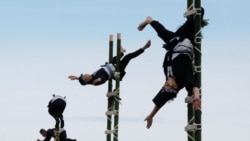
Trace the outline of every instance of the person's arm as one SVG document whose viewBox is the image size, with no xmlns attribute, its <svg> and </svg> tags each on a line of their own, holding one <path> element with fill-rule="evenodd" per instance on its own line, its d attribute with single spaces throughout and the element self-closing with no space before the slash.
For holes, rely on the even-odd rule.
<svg viewBox="0 0 250 141">
<path fill-rule="evenodd" d="M 93 80 L 92 84 L 95 85 L 97 85 L 101 83 L 102 81 L 102 79 L 100 78 L 96 78 L 98 79 Z"/>
<path fill-rule="evenodd" d="M 149 129 L 150 128 L 153 122 L 153 118 L 157 112 L 158 112 L 160 108 L 159 108 L 156 104 L 153 109 L 149 115 L 145 118 L 145 121 L 147 121 L 147 125 L 145 126 Z"/>
<path fill-rule="evenodd" d="M 186 88 L 188 92 L 193 94 L 193 100 L 192 98 L 193 108 L 195 110 L 199 110 L 201 107 L 200 91 L 200 90 L 198 85 L 193 85 L 193 84 L 189 86 L 186 86 Z"/>
<path fill-rule="evenodd" d="M 101 68 L 98 70 L 94 73 L 93 72 L 92 79 L 89 83 L 93 84 L 91 85 L 97 85 L 95 86 L 100 85 L 101 85 L 105 83 L 109 78 L 109 76 L 106 71 L 105 68 Z"/>
<path fill-rule="evenodd" d="M 193 101 L 193 107 L 195 110 L 199 110 L 201 107 L 201 106 L 200 91 L 198 87 L 193 87 L 192 91 L 193 91 L 194 96 Z"/>
<path fill-rule="evenodd" d="M 79 80 L 79 77 L 78 77 L 74 75 L 71 75 L 67 77 L 71 80 Z"/>
<path fill-rule="evenodd" d="M 172 100 L 175 98 L 178 92 L 179 91 L 177 91 L 173 89 L 168 89 L 166 90 L 163 86 L 154 98 L 153 97 L 153 101 L 155 105 L 155 106 L 151 112 L 145 119 L 146 122 L 147 120 L 147 126 L 145 127 L 149 128 L 151 127 L 153 120 L 153 118 L 155 115 L 159 110 L 167 101 Z"/>
<path fill-rule="evenodd" d="M 79 77 L 74 75 L 71 75 L 67 77 L 71 80 L 78 80 L 81 85 L 86 85 L 87 83 L 82 73 Z"/>
</svg>

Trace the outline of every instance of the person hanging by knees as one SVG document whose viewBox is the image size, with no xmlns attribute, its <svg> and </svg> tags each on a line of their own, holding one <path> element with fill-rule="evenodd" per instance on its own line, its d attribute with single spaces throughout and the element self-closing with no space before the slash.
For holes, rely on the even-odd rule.
<svg viewBox="0 0 250 141">
<path fill-rule="evenodd" d="M 55 128 L 59 129 L 59 125 L 60 123 L 60 127 L 63 128 L 64 126 L 63 112 L 64 112 L 66 105 L 66 101 L 65 97 L 61 97 L 63 96 L 53 94 L 53 98 L 49 101 L 48 107 L 48 111 L 51 116 L 56 120 Z"/>
<path fill-rule="evenodd" d="M 195 36 L 194 26 L 194 22 L 193 17 L 194 19 L 195 14 L 188 16 L 186 21 L 175 33 L 165 28 L 160 22 L 153 19 L 152 17 L 148 16 L 143 22 L 139 24 L 138 29 L 141 32 L 147 25 L 151 25 L 152 28 L 156 31 L 158 35 L 165 43 L 163 47 L 166 51 L 165 57 L 163 63 L 163 68 L 165 76 L 165 82 L 163 86 L 162 86 L 160 90 L 153 99 L 155 105 L 153 109 L 145 119 L 147 122 L 147 128 L 150 128 L 153 122 L 153 118 L 160 109 L 165 103 L 170 101 L 177 97 L 178 92 L 185 87 L 188 92 L 193 94 L 193 109 L 198 110 L 201 104 L 200 95 L 200 86 L 196 81 L 194 77 L 193 64 L 192 65 L 194 48 L 195 44 L 194 40 Z M 203 7 L 201 11 L 202 17 L 202 21 L 203 19 L 204 11 Z M 203 24 L 204 27 L 207 24 Z M 201 23 L 206 23 L 205 21 Z"/>
<path fill-rule="evenodd" d="M 54 128 L 46 130 L 44 129 L 40 129 L 40 133 L 44 138 L 44 140 L 37 139 L 37 141 L 50 141 L 52 137 L 53 139 L 54 137 L 54 141 L 76 141 L 78 140 L 74 139 L 67 138 L 67 134 L 65 129 L 63 128 L 59 128 L 59 130 Z"/>
<path fill-rule="evenodd" d="M 95 85 L 95 86 L 103 84 L 108 80 L 110 79 L 114 79 L 116 78 L 115 73 L 116 57 L 114 57 L 112 62 L 111 63 L 107 63 L 101 66 L 101 68 L 91 74 L 85 73 L 87 74 L 82 74 L 79 76 L 71 75 L 67 77 L 71 80 L 78 80 L 81 85 Z M 121 82 L 126 73 L 125 70 L 127 66 L 131 59 L 135 58 L 140 55 L 145 51 L 145 49 L 149 48 L 151 44 L 151 42 L 149 39 L 146 44 L 141 48 L 135 51 L 124 56 L 124 52 L 127 51 L 121 47 L 121 51 L 120 70 L 120 75 L 119 77 Z"/>
</svg>

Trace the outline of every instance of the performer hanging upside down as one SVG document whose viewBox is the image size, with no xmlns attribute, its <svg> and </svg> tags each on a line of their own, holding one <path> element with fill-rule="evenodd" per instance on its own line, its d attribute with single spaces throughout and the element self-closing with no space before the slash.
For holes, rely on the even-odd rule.
<svg viewBox="0 0 250 141">
<path fill-rule="evenodd" d="M 67 134 L 65 129 L 61 128 L 59 130 L 54 128 L 55 129 L 49 129 L 46 131 L 45 129 L 41 129 L 40 132 L 40 133 L 44 138 L 44 140 L 37 139 L 37 141 L 50 141 L 52 137 L 53 138 L 54 138 L 55 141 L 76 141 L 78 140 L 74 139 L 67 138 Z M 58 134 L 60 135 L 57 135 Z M 58 138 L 60 139 L 57 139 Z"/>
<path fill-rule="evenodd" d="M 195 15 L 190 15 L 192 16 L 188 16 L 186 21 L 176 32 L 172 32 L 168 30 L 160 23 L 149 16 L 138 26 L 138 30 L 141 31 L 149 24 L 151 25 L 153 29 L 157 32 L 158 36 L 166 43 L 163 47 L 167 50 L 164 60 L 163 65 L 164 72 L 166 79 L 164 86 L 160 90 L 153 99 L 155 106 L 149 115 L 145 119 L 147 122 L 147 128 L 150 128 L 152 124 L 154 116 L 165 103 L 175 98 L 180 90 L 185 87 L 187 91 L 194 95 L 193 102 L 193 106 L 196 111 L 200 108 L 200 93 L 199 86 L 196 81 L 194 77 L 193 67 L 192 63 L 193 57 L 193 45 L 195 45 L 194 40 L 195 35 L 194 26 L 194 21 L 193 19 Z M 202 8 L 202 19 L 203 21 L 204 10 Z"/>
<path fill-rule="evenodd" d="M 66 105 L 66 101 L 65 97 L 61 97 L 63 96 L 53 94 L 53 98 L 49 101 L 48 107 L 48 111 L 51 116 L 56 120 L 55 128 L 59 129 L 59 124 L 61 123 L 60 127 L 63 128 L 64 126 L 63 112 L 64 112 Z"/>
<path fill-rule="evenodd" d="M 115 73 L 116 57 L 114 57 L 112 62 L 111 63 L 107 63 L 95 72 L 91 74 L 82 74 L 78 77 L 79 76 L 71 75 L 67 77 L 71 80 L 79 80 L 80 84 L 83 85 L 89 85 L 87 84 L 94 85 L 100 85 L 106 82 L 107 80 L 116 78 L 115 77 Z M 138 56 L 143 53 L 145 49 L 149 48 L 151 44 L 151 42 L 149 39 L 146 44 L 141 48 L 137 50 L 134 52 L 128 54 L 123 57 L 125 50 L 126 49 L 121 48 L 121 52 L 120 71 L 120 80 L 122 80 L 125 75 L 126 74 L 125 69 L 130 61 L 132 59 Z"/>
</svg>

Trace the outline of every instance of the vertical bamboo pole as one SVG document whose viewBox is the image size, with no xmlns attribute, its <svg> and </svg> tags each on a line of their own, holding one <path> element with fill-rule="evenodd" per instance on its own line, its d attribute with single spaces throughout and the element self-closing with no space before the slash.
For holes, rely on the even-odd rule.
<svg viewBox="0 0 250 141">
<path fill-rule="evenodd" d="M 201 55 L 201 19 L 201 1 L 199 0 L 195 0 L 194 3 L 194 8 L 196 8 L 198 10 L 194 20 L 195 20 L 195 41 L 197 49 L 195 51 L 195 67 L 196 65 L 199 69 L 195 75 L 196 80 L 197 80 L 201 87 Z M 196 111 L 195 112 L 195 122 L 198 126 L 198 129 L 200 130 L 196 130 L 195 135 L 195 141 L 201 141 L 201 113 L 202 115 L 201 109 Z"/>
<path fill-rule="evenodd" d="M 116 116 L 115 114 L 114 117 L 114 128 L 116 132 L 115 131 L 113 141 L 118 141 L 118 132 L 119 116 L 119 102 L 117 99 L 115 102 L 115 109 L 117 112 Z M 117 33 L 117 53 L 116 66 L 117 64 L 116 68 L 116 72 L 120 72 L 120 60 L 121 56 L 120 52 L 121 46 L 121 34 L 119 33 Z M 116 79 L 116 85 L 117 95 L 119 98 L 120 92 L 120 79 Z"/>
<path fill-rule="evenodd" d="M 188 0 L 187 3 L 187 9 L 190 10 L 194 8 L 197 10 L 197 13 L 194 20 L 195 24 L 195 46 L 195 53 L 194 51 L 195 56 L 194 65 L 196 66 L 197 70 L 197 71 L 195 74 L 195 78 L 200 85 L 201 86 L 201 46 L 201 17 L 200 10 L 201 4 L 200 0 Z M 195 111 L 194 111 L 192 107 L 192 103 L 188 103 L 188 124 L 191 125 L 195 124 L 197 125 L 197 129 L 194 131 L 188 131 L 188 141 L 201 141 L 201 110 Z M 192 93 L 188 93 L 188 96 L 191 97 L 192 95 Z"/>
<path fill-rule="evenodd" d="M 187 114 L 188 118 L 188 125 L 192 125 L 194 122 L 194 112 L 193 108 L 192 103 L 188 103 L 187 105 L 188 113 L 187 112 L 188 116 Z M 195 141 L 195 139 L 194 132 L 190 131 L 187 131 L 188 137 L 188 141 Z M 193 0 L 187 0 L 187 11 L 193 9 Z M 192 93 L 188 93 L 188 97 L 192 97 L 193 94 Z"/>
<path fill-rule="evenodd" d="M 113 55 L 113 35 L 110 35 L 109 38 L 109 63 L 113 62 L 112 61 Z M 112 122 L 112 117 L 111 115 L 107 115 L 107 130 L 111 130 Z M 113 102 L 113 97 L 109 97 L 108 100 L 108 111 L 111 111 L 112 110 Z M 108 82 L 108 92 L 112 92 L 112 79 L 109 79 Z M 111 141 L 111 134 L 108 134 L 107 132 L 106 141 Z"/>
</svg>

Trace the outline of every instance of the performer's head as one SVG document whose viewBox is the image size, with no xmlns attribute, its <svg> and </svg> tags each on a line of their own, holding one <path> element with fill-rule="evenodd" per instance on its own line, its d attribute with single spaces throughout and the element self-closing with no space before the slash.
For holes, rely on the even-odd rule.
<svg viewBox="0 0 250 141">
<path fill-rule="evenodd" d="M 41 130 L 40 128 L 40 134 L 44 137 L 48 136 L 47 135 L 47 134 L 46 130 L 42 128 Z"/>
<path fill-rule="evenodd" d="M 80 79 L 80 83 L 83 85 L 85 85 L 89 83 L 90 81 L 91 83 L 92 78 L 93 78 L 91 74 L 81 74 L 81 76 L 79 76 L 83 79 Z"/>
</svg>

